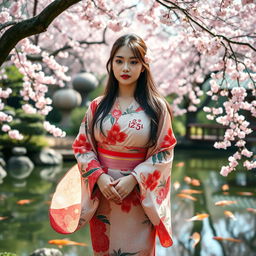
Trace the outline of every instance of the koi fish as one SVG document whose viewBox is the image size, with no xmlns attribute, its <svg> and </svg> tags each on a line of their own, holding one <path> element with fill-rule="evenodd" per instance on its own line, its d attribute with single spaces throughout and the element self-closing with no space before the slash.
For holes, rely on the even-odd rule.
<svg viewBox="0 0 256 256">
<path fill-rule="evenodd" d="M 189 194 L 200 194 L 204 192 L 200 190 L 198 190 L 188 189 L 184 189 L 180 192 L 182 193 Z"/>
<path fill-rule="evenodd" d="M 189 219 L 186 220 L 188 221 L 193 221 L 202 220 L 210 216 L 208 215 L 210 214 L 203 213 L 202 214 L 198 214 L 194 216 Z"/>
<path fill-rule="evenodd" d="M 192 178 L 188 177 L 190 176 L 186 176 L 185 175 L 184 180 L 187 184 L 191 184 Z"/>
<path fill-rule="evenodd" d="M 230 211 L 225 210 L 224 213 L 226 216 L 234 220 L 237 220 L 233 213 Z"/>
<path fill-rule="evenodd" d="M 20 205 L 29 204 L 30 203 L 34 201 L 35 200 L 29 199 L 23 199 L 16 202 L 19 206 Z"/>
<path fill-rule="evenodd" d="M 180 183 L 177 181 L 175 181 L 173 185 L 175 190 L 178 190 L 180 187 Z"/>
<path fill-rule="evenodd" d="M 197 179 L 192 178 L 188 176 L 186 176 L 185 175 L 184 180 L 187 184 L 190 184 L 194 186 L 200 186 L 200 181 Z"/>
<path fill-rule="evenodd" d="M 236 201 L 222 200 L 220 201 L 215 202 L 215 205 L 218 206 L 223 206 L 227 205 L 236 204 L 237 202 Z"/>
<path fill-rule="evenodd" d="M 245 209 L 249 212 L 255 213 L 256 215 L 256 209 L 254 208 L 247 208 Z"/>
<path fill-rule="evenodd" d="M 175 165 L 177 167 L 182 167 L 186 164 L 184 162 L 180 162 Z"/>
<path fill-rule="evenodd" d="M 196 198 L 192 196 L 187 194 L 180 193 L 176 195 L 179 197 L 189 199 L 194 201 L 198 200 Z"/>
<path fill-rule="evenodd" d="M 239 192 L 235 192 L 240 195 L 249 196 L 254 195 L 254 193 L 253 192 L 249 192 L 241 191 Z"/>
<path fill-rule="evenodd" d="M 201 237 L 199 233 L 198 232 L 194 232 L 191 237 L 194 241 L 193 245 L 192 246 L 194 249 L 195 247 L 200 241 Z"/>
<path fill-rule="evenodd" d="M 63 246 L 74 245 L 83 246 L 87 246 L 87 244 L 78 242 L 72 241 L 65 239 L 57 239 L 55 240 L 49 240 L 48 243 L 51 244 L 57 245 L 58 247 L 62 248 Z"/>
<path fill-rule="evenodd" d="M 229 190 L 229 185 L 228 184 L 224 184 L 222 187 L 222 191 L 226 191 Z"/>
<path fill-rule="evenodd" d="M 4 220 L 8 218 L 7 216 L 0 216 L 0 221 Z"/>
<path fill-rule="evenodd" d="M 243 241 L 242 240 L 233 238 L 226 238 L 215 236 L 212 238 L 219 241 L 226 241 L 239 243 Z"/>
<path fill-rule="evenodd" d="M 192 179 L 191 181 L 191 185 L 196 186 L 200 186 L 201 185 L 199 180 L 197 179 Z"/>
</svg>

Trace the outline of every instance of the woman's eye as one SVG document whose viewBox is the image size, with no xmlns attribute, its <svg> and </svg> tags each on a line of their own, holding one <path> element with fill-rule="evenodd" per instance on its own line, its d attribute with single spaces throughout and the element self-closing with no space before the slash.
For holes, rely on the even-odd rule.
<svg viewBox="0 0 256 256">
<path fill-rule="evenodd" d="M 131 61 L 132 66 L 133 65 L 135 65 L 139 62 L 137 61 Z"/>
<path fill-rule="evenodd" d="M 121 64 L 122 62 L 122 61 L 118 59 L 115 61 L 117 64 Z"/>
</svg>

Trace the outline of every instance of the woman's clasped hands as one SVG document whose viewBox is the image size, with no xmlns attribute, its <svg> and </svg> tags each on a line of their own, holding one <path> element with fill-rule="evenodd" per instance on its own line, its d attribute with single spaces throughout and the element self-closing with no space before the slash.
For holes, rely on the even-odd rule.
<svg viewBox="0 0 256 256">
<path fill-rule="evenodd" d="M 106 199 L 111 200 L 118 204 L 120 204 L 124 198 L 126 198 L 131 192 L 134 188 L 137 183 L 137 181 L 133 175 L 131 175 L 125 176 L 115 180 L 110 176 L 107 174 L 102 174 L 98 179 L 97 183 L 99 187 L 100 190 L 105 197 Z"/>
</svg>

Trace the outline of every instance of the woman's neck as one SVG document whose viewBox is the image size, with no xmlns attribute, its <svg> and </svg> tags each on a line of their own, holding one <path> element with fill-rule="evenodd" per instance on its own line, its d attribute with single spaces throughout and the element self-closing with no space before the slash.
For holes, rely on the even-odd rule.
<svg viewBox="0 0 256 256">
<path fill-rule="evenodd" d="M 126 86 L 128 87 L 119 86 L 118 93 L 119 94 L 117 94 L 119 98 L 132 98 L 134 97 L 135 89 L 137 87 L 133 86 L 135 87 Z"/>
</svg>

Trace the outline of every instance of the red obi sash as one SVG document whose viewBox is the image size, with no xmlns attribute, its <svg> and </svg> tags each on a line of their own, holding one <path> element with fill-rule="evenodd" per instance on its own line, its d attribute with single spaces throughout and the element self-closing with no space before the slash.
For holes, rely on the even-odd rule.
<svg viewBox="0 0 256 256">
<path fill-rule="evenodd" d="M 146 156 L 146 152 L 139 152 L 141 153 L 135 152 L 129 152 L 129 153 L 114 151 L 109 150 L 99 147 L 97 148 L 98 154 L 98 158 L 102 166 L 114 169 L 133 169 L 139 164 L 144 161 Z"/>
</svg>

